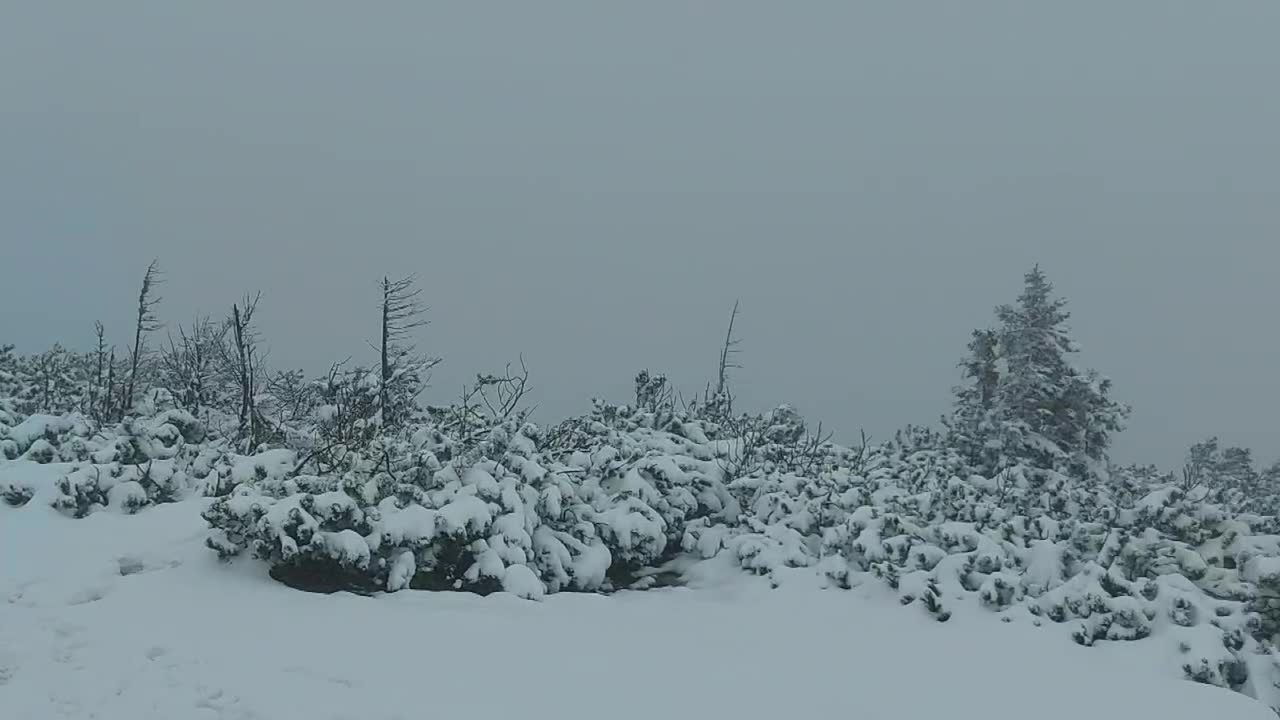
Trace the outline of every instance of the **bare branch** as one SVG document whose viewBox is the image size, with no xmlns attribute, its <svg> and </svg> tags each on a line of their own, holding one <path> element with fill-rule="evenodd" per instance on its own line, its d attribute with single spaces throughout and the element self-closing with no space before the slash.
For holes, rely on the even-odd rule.
<svg viewBox="0 0 1280 720">
<path fill-rule="evenodd" d="M 739 310 L 739 302 L 735 300 L 719 357 L 715 392 L 712 394 L 709 387 L 704 401 L 714 417 L 723 420 L 733 417 L 733 397 L 729 385 L 729 370 L 739 369 L 743 366 L 734 359 L 741 352 L 738 348 L 740 341 L 734 334 L 734 329 Z"/>
<path fill-rule="evenodd" d="M 238 417 L 238 438 L 246 452 L 250 452 L 263 436 L 263 423 L 256 405 L 259 379 L 266 374 L 257 329 L 252 322 L 262 295 L 260 291 L 253 294 L 246 294 L 241 303 L 235 303 L 224 324 L 222 332 L 231 334 L 231 348 L 224 342 L 217 344 L 224 368 L 239 392 L 240 398 Z"/>
<path fill-rule="evenodd" d="M 121 416 L 134 401 L 139 372 L 146 351 L 145 340 L 148 333 L 156 331 L 162 327 L 155 314 L 155 308 L 162 299 L 155 294 L 157 286 L 163 282 L 157 260 L 152 260 L 145 273 L 139 295 L 137 309 L 134 344 L 131 353 L 129 374 L 122 405 L 119 409 Z"/>
<path fill-rule="evenodd" d="M 105 327 L 101 321 L 95 321 L 96 348 L 94 352 L 95 364 L 95 373 L 89 399 L 89 415 L 96 423 L 102 423 L 106 417 L 104 412 L 109 396 L 104 397 L 104 388 L 107 357 L 107 348 L 105 338 Z"/>
<path fill-rule="evenodd" d="M 415 345 L 410 341 L 413 331 L 428 324 L 423 317 L 426 309 L 419 300 L 422 290 L 415 286 L 416 278 L 411 275 L 394 281 L 385 275 L 382 281 L 381 318 L 381 341 L 378 350 L 380 357 L 379 388 L 378 397 L 381 422 L 386 427 L 397 427 L 405 421 L 409 408 L 403 406 L 419 393 L 425 381 L 421 376 L 438 363 L 438 359 L 417 357 Z"/>
</svg>

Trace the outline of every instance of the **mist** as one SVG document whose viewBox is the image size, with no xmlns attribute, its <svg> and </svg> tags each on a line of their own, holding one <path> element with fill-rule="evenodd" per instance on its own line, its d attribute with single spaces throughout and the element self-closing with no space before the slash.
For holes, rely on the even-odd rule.
<svg viewBox="0 0 1280 720">
<path fill-rule="evenodd" d="M 1019 293 L 1022 273 L 1038 262 L 1070 302 L 1082 362 L 1105 373 L 1135 412 L 1112 455 L 1118 460 L 1178 464 L 1188 444 L 1211 434 L 1275 459 L 1280 428 L 1280 337 L 1274 316 L 1280 304 L 1280 94 L 1272 90 L 1280 70 L 1280 4 L 1086 1 L 1067 5 L 903 3 L 382 4 L 298 3 L 31 3 L 5 11 L 0 39 L 0 340 L 33 352 L 56 342 L 87 348 L 97 318 L 123 348 L 144 266 L 157 257 L 166 273 L 161 314 L 171 326 L 202 312 L 221 314 L 246 291 L 263 290 L 260 320 L 273 365 L 318 370 L 349 355 L 372 355 L 380 278 L 417 274 L 431 311 L 419 344 L 444 358 L 424 399 L 447 402 L 475 372 L 497 370 L 522 354 L 532 372 L 540 420 L 584 411 L 593 396 L 626 400 L 636 370 L 664 372 L 688 394 L 710 381 L 731 306 L 741 301 L 742 365 L 734 379 L 741 405 L 763 408 L 787 401 L 849 440 L 862 429 L 881 440 L 906 423 L 932 423 L 947 410 L 968 334 Z"/>
</svg>

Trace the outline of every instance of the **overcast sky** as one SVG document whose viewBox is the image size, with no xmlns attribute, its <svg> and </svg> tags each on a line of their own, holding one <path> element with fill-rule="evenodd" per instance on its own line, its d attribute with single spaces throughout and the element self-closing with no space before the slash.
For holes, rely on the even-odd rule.
<svg viewBox="0 0 1280 720">
<path fill-rule="evenodd" d="M 1022 272 L 1039 261 L 1071 304 L 1084 362 L 1109 375 L 1136 412 L 1115 453 L 1119 459 L 1177 463 L 1189 442 L 1213 433 L 1274 459 L 1280 452 L 1280 9 L 1276 0 L 1076 2 L 642 2 L 621 3 L 35 2 L 8 5 L 0 15 L 0 340 L 33 351 L 56 341 L 87 347 L 97 317 L 123 346 L 142 268 L 157 256 L 166 272 L 164 319 L 184 321 L 199 309 L 220 312 L 247 289 L 264 290 L 261 321 L 276 363 L 313 369 L 366 349 L 376 332 L 376 281 L 384 274 L 419 273 L 433 313 L 422 344 L 445 358 L 427 397 L 445 401 L 474 371 L 496 369 L 523 352 L 533 372 L 543 420 L 583 410 L 593 395 L 627 400 L 636 369 L 664 371 L 690 392 L 713 375 L 718 343 L 735 297 L 742 302 L 743 369 L 736 378 L 743 402 L 762 407 L 786 400 L 850 438 L 862 427 L 881 439 L 906 422 L 930 423 L 946 410 L 968 333 L 1019 292 Z"/>
</svg>

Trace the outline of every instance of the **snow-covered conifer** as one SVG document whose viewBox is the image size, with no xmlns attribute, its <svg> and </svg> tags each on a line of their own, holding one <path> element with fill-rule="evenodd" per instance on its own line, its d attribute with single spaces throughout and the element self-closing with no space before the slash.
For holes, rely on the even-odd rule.
<svg viewBox="0 0 1280 720">
<path fill-rule="evenodd" d="M 1003 305 L 996 309 L 998 328 L 976 332 L 970 344 L 970 354 L 962 364 L 966 382 L 956 389 L 956 407 L 948 423 L 951 440 L 976 470 L 990 476 L 1019 464 L 1027 466 L 1041 483 L 1056 484 L 1046 473 L 1060 473 L 1076 478 L 1094 477 L 1103 471 L 1111 436 L 1122 429 L 1129 408 L 1111 399 L 1111 382 L 1094 372 L 1077 369 L 1070 360 L 1078 348 L 1068 335 L 1066 300 L 1054 296 L 1052 285 L 1038 266 L 1024 277 L 1024 289 L 1015 304 Z"/>
<path fill-rule="evenodd" d="M 997 462 L 991 455 L 989 443 L 992 434 L 993 412 L 1000 376 L 998 368 L 997 335 L 993 330 L 975 330 L 968 346 L 970 353 L 961 364 L 964 382 L 953 389 L 955 403 L 953 411 L 947 422 L 949 441 L 976 470 L 990 474 L 996 470 Z"/>
</svg>

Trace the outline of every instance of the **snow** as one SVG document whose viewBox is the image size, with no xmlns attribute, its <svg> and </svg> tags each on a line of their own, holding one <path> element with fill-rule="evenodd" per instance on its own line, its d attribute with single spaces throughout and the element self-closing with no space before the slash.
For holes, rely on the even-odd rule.
<svg viewBox="0 0 1280 720">
<path fill-rule="evenodd" d="M 494 521 L 488 505 L 481 499 L 473 495 L 462 495 L 447 504 L 439 512 L 438 516 L 443 523 L 443 530 L 448 533 L 460 533 L 470 530 L 474 532 L 481 532 Z M 489 480 L 496 486 L 496 482 L 490 476 Z"/>
<path fill-rule="evenodd" d="M 25 460 L 0 462 L 0 500 L 9 495 L 33 498 L 38 504 L 47 505 L 57 492 L 57 480 L 68 472 L 72 465 L 55 463 L 41 464 Z"/>
<path fill-rule="evenodd" d="M 275 449 L 265 451 L 253 456 L 235 456 L 231 469 L 230 478 L 236 483 L 247 483 L 260 476 L 265 477 L 277 477 L 292 469 L 297 460 L 295 452 L 284 449 Z"/>
<path fill-rule="evenodd" d="M 1158 659 L 1170 653 L 1157 643 L 1117 643 L 1082 649 L 1066 640 L 1062 626 L 1037 627 L 1026 615 L 1005 624 L 993 613 L 960 610 L 946 625 L 905 607 L 878 582 L 846 592 L 823 591 L 797 577 L 776 590 L 737 569 L 723 556 L 690 569 L 690 587 L 602 596 L 560 593 L 534 604 L 517 598 L 542 588 L 526 566 L 510 566 L 501 581 L 507 591 L 490 596 L 412 591 L 369 597 L 302 593 L 269 580 L 261 563 L 222 563 L 202 545 L 207 531 L 198 514 L 209 501 L 194 499 L 126 515 L 104 511 L 73 521 L 42 505 L 0 509 L 0 717 L 20 719 L 93 718 L 100 720 L 406 720 L 425 716 L 491 718 L 539 716 L 552 707 L 559 718 L 733 717 L 743 719 L 825 715 L 883 719 L 969 717 L 1051 720 L 1150 717 L 1166 720 L 1264 720 L 1275 717 L 1259 703 L 1225 690 L 1170 678 Z M 356 538 L 334 538 L 335 545 L 356 552 Z M 1221 642 L 1206 630 L 1204 643 Z"/>
<path fill-rule="evenodd" d="M 370 550 L 363 536 L 351 530 L 344 530 L 336 533 L 322 532 L 317 534 L 321 541 L 320 545 L 328 552 L 330 557 L 345 565 L 351 565 L 362 568 L 367 567 L 370 561 Z"/>
<path fill-rule="evenodd" d="M 131 507 L 137 507 L 146 503 L 147 497 L 146 492 L 140 483 L 132 481 L 115 484 L 107 492 L 111 507 L 120 510 L 124 510 Z"/>
<path fill-rule="evenodd" d="M 24 450 L 29 447 L 35 442 L 49 435 L 55 435 L 72 431 L 76 424 L 76 418 L 69 416 L 58 416 L 38 414 L 28 417 L 18 424 L 8 429 L 6 437 L 16 443 L 20 449 Z"/>
<path fill-rule="evenodd" d="M 403 509 L 396 509 L 389 502 L 380 524 L 382 542 L 394 545 L 413 545 L 424 544 L 437 536 L 439 512 L 417 505 L 413 505 Z"/>
<path fill-rule="evenodd" d="M 1249 559 L 1245 566 L 1243 576 L 1247 581 L 1257 583 L 1280 581 L 1280 557 L 1272 556 L 1259 556 Z"/>
<path fill-rule="evenodd" d="M 1031 541 L 1025 573 L 1025 582 L 1030 593 L 1034 595 L 1039 595 L 1055 588 L 1063 581 L 1062 572 L 1064 549 L 1055 543 L 1045 540 Z"/>
<path fill-rule="evenodd" d="M 408 588 L 416 570 L 416 562 L 414 554 L 411 550 L 403 550 L 393 558 L 388 576 L 387 590 L 393 592 Z"/>
<path fill-rule="evenodd" d="M 541 600 L 545 595 L 545 588 L 541 580 L 526 565 L 514 565 L 506 568 L 502 581 L 503 591 L 526 599 Z"/>
</svg>

